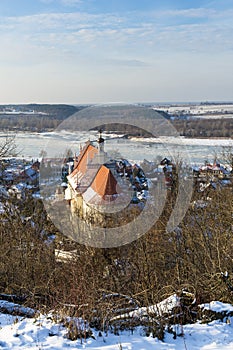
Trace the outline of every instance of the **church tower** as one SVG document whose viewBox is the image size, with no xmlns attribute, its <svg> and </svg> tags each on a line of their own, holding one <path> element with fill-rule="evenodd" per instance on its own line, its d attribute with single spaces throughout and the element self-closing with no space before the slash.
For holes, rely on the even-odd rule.
<svg viewBox="0 0 233 350">
<path fill-rule="evenodd" d="M 98 153 L 97 157 L 98 161 L 98 164 L 104 164 L 106 161 L 106 154 L 104 150 L 104 144 L 105 140 L 102 136 L 102 131 L 100 128 L 99 133 L 99 137 L 97 143 L 98 141 Z"/>
</svg>

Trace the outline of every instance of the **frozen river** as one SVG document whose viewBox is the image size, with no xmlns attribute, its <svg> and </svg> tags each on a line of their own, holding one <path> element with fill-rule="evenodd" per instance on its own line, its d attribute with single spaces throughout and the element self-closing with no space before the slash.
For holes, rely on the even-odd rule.
<svg viewBox="0 0 233 350">
<path fill-rule="evenodd" d="M 121 153 L 122 157 L 138 163 L 144 159 L 153 160 L 159 157 L 165 157 L 170 158 L 179 157 L 185 162 L 195 164 L 201 164 L 206 160 L 213 162 L 216 155 L 220 157 L 223 147 L 233 147 L 233 139 L 191 139 L 179 137 L 165 137 L 145 139 L 138 138 L 126 139 L 120 138 L 112 134 L 104 136 L 106 140 L 105 145 L 105 150 L 114 155 Z M 64 155 L 67 149 L 71 149 L 73 153 L 79 154 L 80 145 L 83 145 L 89 139 L 94 142 L 98 137 L 98 132 L 73 132 L 61 131 L 59 132 L 31 133 L 25 132 L 20 132 L 16 134 L 16 142 L 19 155 L 25 157 L 38 158 L 42 150 L 46 152 L 47 157 L 60 157 Z M 0 143 L 6 134 L 0 132 Z"/>
</svg>

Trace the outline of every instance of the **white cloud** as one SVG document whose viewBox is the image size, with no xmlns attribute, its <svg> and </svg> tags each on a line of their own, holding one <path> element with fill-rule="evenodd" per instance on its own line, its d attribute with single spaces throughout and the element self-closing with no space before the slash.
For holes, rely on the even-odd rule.
<svg viewBox="0 0 233 350">
<path fill-rule="evenodd" d="M 188 8 L 190 9 L 170 10 L 164 11 L 159 12 L 159 15 L 162 16 L 174 17 L 193 18 L 205 18 L 214 17 L 217 15 L 217 11 L 215 9 L 201 8 Z"/>
<path fill-rule="evenodd" d="M 225 18 L 222 23 L 222 14 L 218 14 L 220 21 L 193 23 L 186 23 L 160 24 L 154 17 L 149 15 L 146 22 L 144 15 L 141 21 L 135 22 L 131 13 L 124 16 L 118 16 L 114 14 L 93 14 L 78 12 L 70 13 L 47 13 L 28 16 L 1 18 L 0 30 L 1 50 L 0 56 L 6 63 L 9 56 L 9 62 L 16 61 L 20 64 L 42 61 L 62 60 L 66 62 L 78 61 L 85 65 L 89 62 L 98 62 L 99 66 L 107 65 L 139 67 L 147 69 L 147 65 L 153 65 L 155 58 L 178 53 L 209 53 L 210 57 L 214 54 L 219 55 L 220 52 L 232 52 L 233 48 L 232 43 L 233 27 L 229 19 L 230 14 L 224 12 Z M 16 47 L 18 54 L 12 55 Z"/>
<path fill-rule="evenodd" d="M 232 18 L 233 13 L 233 9 L 223 10 L 217 10 L 213 8 L 189 8 L 187 9 L 178 9 L 158 11 L 153 11 L 148 15 L 151 17 L 159 19 L 160 18 L 164 20 L 167 18 L 168 20 L 173 18 L 188 19 L 204 19 L 208 20 L 211 19 L 218 20 L 222 18 L 228 19 Z"/>
<path fill-rule="evenodd" d="M 72 43 L 94 43 L 102 48 L 109 45 L 109 50 L 113 47 L 117 47 L 121 50 L 141 50 L 141 47 L 148 51 L 153 50 L 169 50 L 169 48 L 180 50 L 187 50 L 191 49 L 200 50 L 205 50 L 218 48 L 222 46 L 223 50 L 232 50 L 231 40 L 233 35 L 232 17 L 233 13 L 229 11 L 217 12 L 213 10 L 201 9 L 184 10 L 168 11 L 161 13 L 142 15 L 141 20 L 136 22 L 132 13 L 125 14 L 125 16 L 118 16 L 114 14 L 92 14 L 80 12 L 66 13 L 58 13 L 40 14 L 28 16 L 1 18 L 1 32 L 0 36 L 5 33 L 9 34 L 13 37 L 17 37 L 21 35 L 26 35 L 34 41 L 51 41 L 51 44 L 62 45 L 66 46 L 65 39 L 72 37 Z M 169 18 L 179 16 L 202 18 L 212 17 L 212 21 L 196 22 L 189 23 L 180 21 L 169 23 Z M 167 21 L 160 22 L 161 15 L 166 17 Z"/>
<path fill-rule="evenodd" d="M 193 83 L 196 87 L 196 91 L 204 91 L 204 87 L 212 89 L 211 84 L 222 76 L 229 91 L 232 85 L 230 81 L 230 74 L 233 70 L 232 64 L 229 58 L 232 54 L 233 49 L 232 40 L 233 34 L 232 11 L 218 11 L 203 9 L 191 9 L 187 10 L 171 11 L 153 13 L 127 13 L 120 15 L 112 14 L 96 14 L 79 12 L 61 13 L 47 13 L 28 16 L 8 17 L 0 17 L 0 38 L 1 46 L 0 57 L 1 69 L 8 73 L 8 84 L 12 80 L 16 84 L 15 89 L 22 84 L 23 74 L 28 76 L 25 80 L 25 86 L 38 82 L 38 88 L 34 88 L 36 101 L 36 94 L 45 89 L 43 96 L 53 88 L 53 96 L 65 94 L 69 84 L 73 86 L 73 91 L 78 91 L 83 98 L 85 93 L 89 102 L 94 99 L 87 95 L 89 90 L 94 95 L 94 89 L 99 99 L 109 94 L 113 100 L 123 95 L 129 98 L 134 95 L 136 101 L 143 90 L 144 97 L 148 93 L 148 98 L 153 100 L 151 91 L 161 97 L 160 88 L 171 95 L 176 84 L 181 84 L 181 92 L 186 93 Z M 46 86 L 47 79 L 51 80 L 55 74 L 56 79 L 50 81 L 49 91 Z M 31 95 L 31 90 L 25 87 L 25 91 Z M 200 83 L 199 74 L 204 77 Z"/>
<path fill-rule="evenodd" d="M 61 13 L 47 13 L 28 16 L 8 17 L 0 17 L 0 28 L 2 32 L 9 32 L 17 34 L 24 33 L 48 33 L 57 32 L 63 34 L 72 32 L 85 31 L 96 32 L 98 37 L 101 32 L 103 36 L 124 36 L 126 40 L 130 40 L 131 38 L 150 37 L 169 31 L 175 33 L 182 31 L 188 34 L 195 36 L 198 32 L 209 28 L 209 32 L 213 35 L 213 30 L 228 32 L 233 31 L 232 19 L 233 15 L 233 11 L 218 11 L 211 9 L 200 8 L 196 9 L 191 9 L 184 10 L 174 10 L 152 13 L 129 13 L 119 16 L 115 14 L 94 14 L 81 12 Z M 212 19 L 212 21 L 200 21 L 190 23 L 186 20 L 182 22 L 182 18 Z M 59 0 L 67 3 L 75 3 L 80 2 L 80 0 Z M 169 21 L 174 17 L 179 17 L 179 21 Z M 39 0 L 46 2 L 55 1 L 53 0 Z"/>
</svg>

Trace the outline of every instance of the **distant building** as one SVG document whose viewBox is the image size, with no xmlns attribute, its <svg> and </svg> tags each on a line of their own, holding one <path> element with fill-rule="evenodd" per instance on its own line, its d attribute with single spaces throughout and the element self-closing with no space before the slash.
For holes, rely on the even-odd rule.
<svg viewBox="0 0 233 350">
<path fill-rule="evenodd" d="M 30 185 L 33 185 L 38 186 L 39 180 L 39 174 L 40 164 L 38 160 L 31 165 L 27 165 L 21 172 L 19 176 L 20 180 Z"/>
<path fill-rule="evenodd" d="M 206 162 L 206 164 L 199 167 L 193 167 L 193 173 L 197 188 L 199 192 L 203 192 L 208 188 L 216 188 L 216 185 L 225 186 L 231 186 L 232 184 L 232 169 L 224 166 L 219 163 L 215 162 L 212 164 Z"/>
</svg>

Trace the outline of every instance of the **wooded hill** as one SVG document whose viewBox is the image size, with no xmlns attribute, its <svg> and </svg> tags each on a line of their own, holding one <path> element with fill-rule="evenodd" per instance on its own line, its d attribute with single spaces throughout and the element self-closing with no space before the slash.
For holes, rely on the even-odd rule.
<svg viewBox="0 0 233 350">
<path fill-rule="evenodd" d="M 50 130 L 54 129 L 64 120 L 75 113 L 87 106 L 75 106 L 63 104 L 25 104 L 21 105 L 0 105 L 0 129 L 5 130 L 35 131 L 40 132 L 46 130 Z"/>
</svg>

